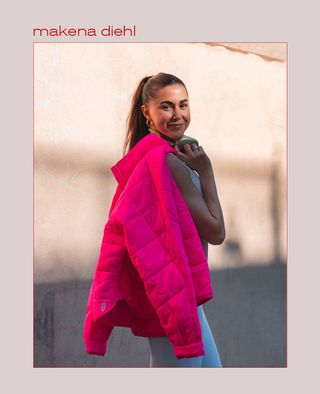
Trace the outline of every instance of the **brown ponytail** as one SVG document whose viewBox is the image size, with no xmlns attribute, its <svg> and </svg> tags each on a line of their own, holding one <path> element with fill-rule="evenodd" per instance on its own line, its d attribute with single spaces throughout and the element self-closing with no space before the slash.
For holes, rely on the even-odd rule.
<svg viewBox="0 0 320 394">
<path fill-rule="evenodd" d="M 146 124 L 146 120 L 142 112 L 141 107 L 143 104 L 142 99 L 142 95 L 143 89 L 146 83 L 152 76 L 148 76 L 143 78 L 138 85 L 132 97 L 131 102 L 131 108 L 129 114 L 127 118 L 127 133 L 123 149 L 123 153 L 125 156 L 128 145 L 129 145 L 129 150 L 141 139 L 149 133 L 148 128 Z"/>
<path fill-rule="evenodd" d="M 123 149 L 123 156 L 129 151 L 144 137 L 150 133 L 146 124 L 146 119 L 142 112 L 141 107 L 143 104 L 147 104 L 149 100 L 155 97 L 159 89 L 172 84 L 181 84 L 186 88 L 181 79 L 171 74 L 161 73 L 151 76 L 144 77 L 139 83 L 131 99 L 131 106 L 129 114 L 127 118 L 127 132 Z"/>
</svg>

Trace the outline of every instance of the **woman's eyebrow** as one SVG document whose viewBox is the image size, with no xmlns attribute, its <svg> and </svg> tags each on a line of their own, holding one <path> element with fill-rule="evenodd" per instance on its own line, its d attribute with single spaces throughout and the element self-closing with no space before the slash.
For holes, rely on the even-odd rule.
<svg viewBox="0 0 320 394">
<path fill-rule="evenodd" d="M 161 102 L 159 103 L 161 104 L 165 104 L 163 103 L 172 104 L 174 103 L 168 100 L 166 100 Z M 181 103 L 189 101 L 187 100 L 189 99 L 184 99 L 179 102 Z"/>
</svg>

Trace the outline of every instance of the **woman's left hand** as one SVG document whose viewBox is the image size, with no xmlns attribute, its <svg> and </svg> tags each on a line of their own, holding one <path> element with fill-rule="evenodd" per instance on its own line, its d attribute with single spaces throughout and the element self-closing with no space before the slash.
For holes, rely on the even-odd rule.
<svg viewBox="0 0 320 394">
<path fill-rule="evenodd" d="M 200 176 L 213 172 L 211 161 L 205 152 L 202 146 L 197 147 L 196 143 L 191 145 L 185 143 L 184 148 L 186 153 L 182 153 L 177 147 L 177 156 L 199 174 Z"/>
</svg>

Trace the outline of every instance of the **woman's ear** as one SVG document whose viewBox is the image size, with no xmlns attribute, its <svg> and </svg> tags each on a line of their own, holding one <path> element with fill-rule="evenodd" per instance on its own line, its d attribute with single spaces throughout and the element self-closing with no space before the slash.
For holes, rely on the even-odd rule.
<svg viewBox="0 0 320 394">
<path fill-rule="evenodd" d="M 149 111 L 147 106 L 143 105 L 141 106 L 141 110 L 143 114 L 147 119 L 149 115 Z"/>
</svg>

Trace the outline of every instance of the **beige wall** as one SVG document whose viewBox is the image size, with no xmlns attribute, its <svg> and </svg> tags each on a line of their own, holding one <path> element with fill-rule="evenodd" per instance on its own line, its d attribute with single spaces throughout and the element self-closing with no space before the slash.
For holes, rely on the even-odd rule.
<svg viewBox="0 0 320 394">
<path fill-rule="evenodd" d="M 177 74 L 187 85 L 190 97 L 192 116 L 191 124 L 186 133 L 198 139 L 210 157 L 214 165 L 220 198 L 224 210 L 228 237 L 223 245 L 209 248 L 209 263 L 214 268 L 270 263 L 275 257 L 285 258 L 285 176 L 286 128 L 286 62 L 269 60 L 251 53 L 198 43 L 162 44 L 115 44 L 69 44 L 35 44 L 34 69 L 34 192 L 35 281 L 41 282 L 91 278 L 98 256 L 103 229 L 116 184 L 109 169 L 121 156 L 130 96 L 141 77 L 161 71 Z"/>
<path fill-rule="evenodd" d="M 226 42 L 220 43 L 214 43 L 206 43 L 207 45 L 216 46 L 223 46 L 229 49 L 238 51 L 244 53 L 251 54 L 249 53 L 258 55 L 262 57 L 266 60 L 270 60 L 286 61 L 287 53 L 287 48 L 285 43 L 259 43 L 255 42 L 239 43 L 230 43 Z"/>
</svg>

